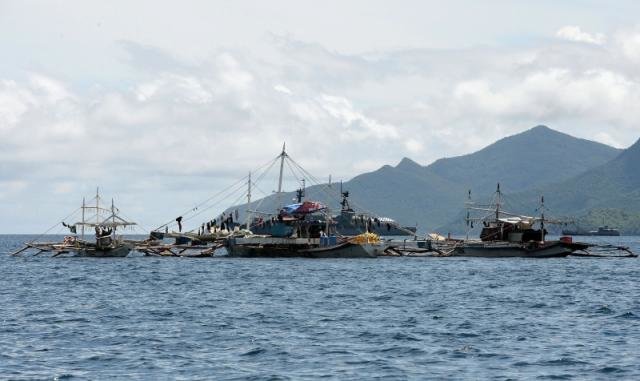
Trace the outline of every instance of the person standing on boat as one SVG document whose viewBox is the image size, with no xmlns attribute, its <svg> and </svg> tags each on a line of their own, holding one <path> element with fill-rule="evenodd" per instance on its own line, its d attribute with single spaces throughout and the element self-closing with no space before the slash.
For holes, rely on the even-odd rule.
<svg viewBox="0 0 640 381">
<path fill-rule="evenodd" d="M 181 232 L 182 228 L 182 223 L 181 223 L 183 218 L 184 217 L 180 216 L 178 217 L 177 217 L 175 221 L 178 223 L 179 232 Z"/>
</svg>

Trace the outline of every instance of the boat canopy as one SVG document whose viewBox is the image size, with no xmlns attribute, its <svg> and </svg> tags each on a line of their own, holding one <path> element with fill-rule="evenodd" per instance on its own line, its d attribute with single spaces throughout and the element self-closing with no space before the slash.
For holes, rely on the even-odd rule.
<svg viewBox="0 0 640 381">
<path fill-rule="evenodd" d="M 98 226 L 105 227 L 110 227 L 129 226 L 138 225 L 134 222 L 127 221 L 120 217 L 114 214 L 113 214 L 106 218 L 105 218 L 98 222 L 90 222 L 86 221 L 82 222 L 76 222 L 75 225 L 78 226 L 83 226 L 94 227 Z"/>
<path fill-rule="evenodd" d="M 325 205 L 319 202 L 311 201 L 303 201 L 305 202 L 292 204 L 284 207 L 280 210 L 280 215 L 299 215 L 312 213 L 321 210 L 326 209 Z"/>
<path fill-rule="evenodd" d="M 530 229 L 533 225 L 535 221 L 535 218 L 526 216 L 515 216 L 513 217 L 507 217 L 499 218 L 499 221 L 510 224 L 515 225 L 516 225 L 521 229 Z"/>
</svg>

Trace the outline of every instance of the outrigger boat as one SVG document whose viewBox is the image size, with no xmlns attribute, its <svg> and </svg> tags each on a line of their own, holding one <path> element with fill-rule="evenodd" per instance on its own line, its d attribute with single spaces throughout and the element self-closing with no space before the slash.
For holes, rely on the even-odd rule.
<svg viewBox="0 0 640 381">
<path fill-rule="evenodd" d="M 229 256 L 236 257 L 298 257 L 321 258 L 374 258 L 384 253 L 386 246 L 375 234 L 366 233 L 353 237 L 336 236 L 336 222 L 332 219 L 327 206 L 319 201 L 305 201 L 303 189 L 299 189 L 297 203 L 281 207 L 276 217 L 269 221 L 270 234 L 247 234 L 243 236 L 231 236 L 226 239 L 226 248 Z M 283 172 L 285 160 L 291 161 L 290 166 L 299 166 L 288 156 L 283 145 L 283 149 L 278 158 L 280 162 L 280 172 L 278 182 L 278 200 L 282 192 Z M 254 221 L 249 212 L 246 226 L 250 231 L 253 227 L 248 221 Z M 251 189 L 249 180 L 248 202 L 250 206 Z"/>
<path fill-rule="evenodd" d="M 335 228 L 336 224 L 324 202 L 305 200 L 304 188 L 305 178 L 301 179 L 297 176 L 301 173 L 319 185 L 322 184 L 288 156 L 284 145 L 280 154 L 258 169 L 256 179 L 262 179 L 267 175 L 268 171 L 279 163 L 280 170 L 276 195 L 276 206 L 274 212 L 253 211 L 251 199 L 254 183 L 252 173 L 218 193 L 150 232 L 149 239 L 138 243 L 134 249 L 146 255 L 169 257 L 215 257 L 217 252 L 222 254 L 224 248 L 228 257 L 280 257 L 337 258 L 374 257 L 382 255 L 387 246 L 376 234 L 366 233 L 353 237 L 344 236 Z M 246 221 L 240 222 L 239 212 L 232 213 L 227 210 L 213 219 L 208 219 L 195 229 L 183 231 L 183 224 L 219 204 L 226 198 L 236 195 L 246 178 L 247 192 L 239 195 L 235 202 L 246 195 Z M 283 206 L 283 179 L 285 164 L 303 185 L 298 191 L 297 203 Z M 326 197 L 336 197 L 330 186 L 322 185 L 327 188 Z"/>
<path fill-rule="evenodd" d="M 327 220 L 320 220 L 313 217 L 313 213 L 327 209 L 324 205 L 318 202 L 306 201 L 302 203 L 290 205 L 282 209 L 275 227 L 278 235 L 259 235 L 251 234 L 244 236 L 227 238 L 227 249 L 229 256 L 236 257 L 297 257 L 320 258 L 372 258 L 382 255 L 386 247 L 380 240 L 378 236 L 372 233 L 364 233 L 355 237 L 339 237 L 335 235 L 335 224 Z M 284 236 L 282 232 L 290 232 Z"/>
<path fill-rule="evenodd" d="M 136 225 L 136 223 L 128 221 L 118 215 L 119 211 L 111 200 L 111 208 L 104 208 L 100 205 L 101 197 L 98 190 L 95 196 L 87 205 L 84 199 L 81 208 L 81 221 L 70 224 L 62 222 L 63 226 L 69 229 L 72 234 L 63 238 L 63 242 L 29 242 L 21 249 L 11 255 L 15 255 L 32 250 L 37 250 L 36 255 L 46 252 L 53 253 L 54 257 L 66 254 L 79 257 L 126 257 L 134 247 L 134 242 L 125 240 L 122 236 L 117 234 L 117 229 Z M 85 228 L 93 229 L 95 233 L 95 241 L 85 240 Z M 95 212 L 95 216 L 87 216 L 90 212 Z M 80 229 L 80 235 L 76 234 Z"/>
<path fill-rule="evenodd" d="M 544 197 L 542 197 L 539 209 L 541 213 L 540 217 L 533 217 L 513 214 L 502 209 L 502 194 L 498 183 L 493 205 L 487 207 L 477 206 L 471 201 L 471 191 L 467 205 L 467 210 L 466 224 L 472 229 L 474 222 L 481 222 L 483 226 L 480 235 L 480 240 L 449 240 L 448 244 L 452 249 L 446 254 L 453 256 L 498 258 L 514 257 L 537 258 L 565 257 L 570 255 L 589 256 L 598 256 L 588 252 L 589 248 L 604 249 L 602 245 L 574 242 L 571 237 L 562 237 L 558 240 L 546 240 L 547 231 L 545 227 L 545 223 L 560 223 L 562 222 L 545 219 Z M 489 212 L 491 215 L 480 218 L 471 218 L 470 210 Z M 626 247 L 619 247 L 607 245 L 607 249 L 626 251 L 629 256 L 636 256 Z M 539 224 L 538 229 L 533 226 Z"/>
</svg>

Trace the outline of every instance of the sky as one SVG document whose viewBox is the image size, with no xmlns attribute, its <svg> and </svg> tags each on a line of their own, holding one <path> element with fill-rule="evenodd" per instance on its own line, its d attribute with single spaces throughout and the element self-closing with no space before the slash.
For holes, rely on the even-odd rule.
<svg viewBox="0 0 640 381">
<path fill-rule="evenodd" d="M 541 124 L 572 135 L 625 149 L 640 137 L 640 3 L 635 1 L 536 1 L 232 1 L 0 1 L 0 216 L 0 233 L 39 233 L 58 223 L 99 187 L 106 199 L 114 197 L 120 209 L 146 229 L 153 228 L 219 192 L 278 155 L 285 141 L 290 156 L 318 179 L 346 179 L 407 157 L 426 165 L 439 158 L 471 153 L 501 138 Z M 270 172 L 254 190 L 254 197 L 266 196 L 277 187 Z M 218 213 L 228 206 L 222 201 L 206 213 Z M 289 179 L 284 188 L 295 189 L 295 180 Z"/>
</svg>

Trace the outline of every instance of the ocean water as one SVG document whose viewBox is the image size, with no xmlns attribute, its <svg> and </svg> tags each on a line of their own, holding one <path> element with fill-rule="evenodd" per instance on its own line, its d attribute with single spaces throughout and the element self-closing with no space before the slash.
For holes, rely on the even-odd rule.
<svg viewBox="0 0 640 381">
<path fill-rule="evenodd" d="M 559 379 L 640 379 L 640 259 L 542 259 L 392 258 L 337 260 L 300 260 L 211 258 L 205 259 L 131 257 L 116 259 L 13 257 L 7 255 L 29 236 L 0 236 L 0 379 L 249 379 L 253 380 L 302 379 L 369 379 L 373 378 L 458 380 Z M 621 237 L 613 240 L 640 250 L 640 237 Z"/>
</svg>

